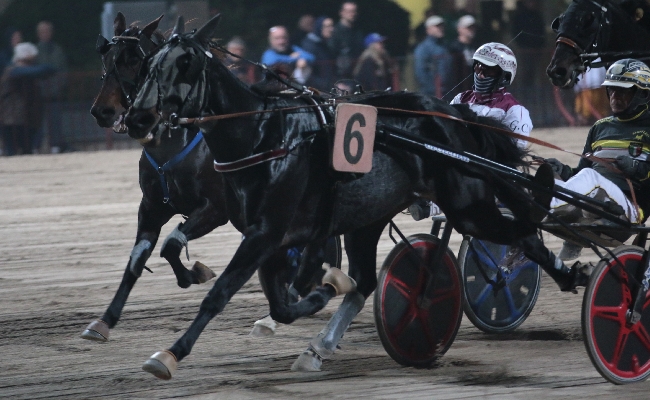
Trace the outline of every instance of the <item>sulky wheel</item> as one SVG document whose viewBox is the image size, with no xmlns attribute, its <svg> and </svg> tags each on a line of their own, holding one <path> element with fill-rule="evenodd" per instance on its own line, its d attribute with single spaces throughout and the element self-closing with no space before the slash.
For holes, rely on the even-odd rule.
<svg viewBox="0 0 650 400">
<path fill-rule="evenodd" d="M 537 264 L 529 260 L 519 253 L 515 253 L 510 246 L 502 245 L 469 237 L 465 237 L 459 252 L 459 260 L 462 272 L 464 292 L 463 301 L 463 308 L 466 316 L 479 329 L 487 333 L 502 333 L 512 331 L 524 322 L 534 307 L 539 293 L 541 280 L 541 271 Z"/>
<path fill-rule="evenodd" d="M 413 249 L 402 241 L 393 248 L 384 262 L 379 274 L 379 281 L 374 297 L 374 313 L 377 329 L 382 343 L 388 354 L 400 364 L 407 366 L 425 367 L 431 364 L 450 347 L 457 333 L 462 318 L 461 305 L 462 288 L 456 259 L 452 252 L 447 248 L 440 263 L 436 266 L 432 265 L 435 252 L 441 240 L 429 234 L 417 234 L 407 238 Z M 431 275 L 430 270 L 434 272 L 432 286 L 427 290 Z"/>
<path fill-rule="evenodd" d="M 625 245 L 612 250 L 616 257 L 624 265 L 623 269 L 611 256 L 598 263 L 592 274 L 584 295 L 582 314 L 582 327 L 585 346 L 592 362 L 600 374 L 609 381 L 616 384 L 626 384 L 645 380 L 650 374 L 650 296 L 646 295 L 640 320 L 633 324 L 628 323 L 627 314 L 636 296 L 634 285 L 628 286 L 627 282 L 640 281 L 644 273 L 637 270 L 642 267 L 644 251 L 641 247 Z"/>
</svg>

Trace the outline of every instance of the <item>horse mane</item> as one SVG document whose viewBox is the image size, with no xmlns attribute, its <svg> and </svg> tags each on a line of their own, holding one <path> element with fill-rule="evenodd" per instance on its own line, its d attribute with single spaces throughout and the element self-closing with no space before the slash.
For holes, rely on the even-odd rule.
<svg viewBox="0 0 650 400">
<path fill-rule="evenodd" d="M 638 25 L 650 33 L 650 4 L 645 0 L 624 0 L 617 4 L 632 20 L 636 20 L 637 9 L 641 9 L 643 12 L 643 17 L 635 23 Z M 614 5 L 618 3 L 613 2 Z"/>
<path fill-rule="evenodd" d="M 517 140 L 498 131 L 499 130 L 505 130 L 510 131 L 509 128 L 496 119 L 477 115 L 467 104 L 453 104 L 452 106 L 459 112 L 465 121 L 472 122 L 467 126 L 472 135 L 477 141 L 481 149 L 481 155 L 491 160 L 513 167 L 526 167 L 530 164 L 526 159 L 530 152 L 517 145 Z M 498 129 L 489 129 L 492 127 Z"/>
</svg>

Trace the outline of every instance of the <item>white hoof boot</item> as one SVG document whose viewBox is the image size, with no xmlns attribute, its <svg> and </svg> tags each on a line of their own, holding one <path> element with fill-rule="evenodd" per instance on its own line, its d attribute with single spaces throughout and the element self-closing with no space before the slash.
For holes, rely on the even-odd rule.
<svg viewBox="0 0 650 400">
<path fill-rule="evenodd" d="M 328 269 L 322 279 L 323 286 L 326 285 L 333 287 L 336 292 L 336 295 L 346 294 L 355 291 L 357 286 L 355 280 L 350 277 L 343 272 L 338 268 L 333 267 Z"/>
<path fill-rule="evenodd" d="M 318 356 L 315 352 L 310 349 L 303 352 L 296 360 L 291 367 L 291 371 L 296 372 L 319 372 L 322 370 L 320 368 L 322 364 L 322 358 Z"/>
<path fill-rule="evenodd" d="M 172 374 L 177 370 L 177 361 L 175 356 L 168 350 L 164 350 L 156 353 L 145 362 L 142 367 L 143 370 L 152 374 L 160 379 L 169 380 L 172 378 Z"/>
<path fill-rule="evenodd" d="M 252 330 L 249 335 L 255 337 L 266 337 L 273 336 L 278 325 L 269 315 L 262 319 L 256 321 Z"/>
</svg>

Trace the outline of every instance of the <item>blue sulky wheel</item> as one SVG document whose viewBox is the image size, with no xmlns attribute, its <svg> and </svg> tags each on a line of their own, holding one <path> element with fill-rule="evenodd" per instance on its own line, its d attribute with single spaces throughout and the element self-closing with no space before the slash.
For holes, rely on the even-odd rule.
<svg viewBox="0 0 650 400">
<path fill-rule="evenodd" d="M 456 335 L 462 318 L 461 303 L 462 290 L 457 261 L 452 252 L 447 248 L 439 265 L 432 266 L 435 250 L 439 247 L 440 239 L 428 234 L 417 234 L 407 238 L 413 249 L 404 242 L 399 242 L 391 251 L 384 262 L 379 274 L 378 284 L 374 297 L 374 313 L 376 325 L 382 344 L 389 355 L 398 363 L 405 366 L 426 367 L 430 365 L 450 347 Z M 433 285 L 427 290 L 431 275 L 434 270 Z"/>
<path fill-rule="evenodd" d="M 478 328 L 487 333 L 502 333 L 512 331 L 524 322 L 534 307 L 539 293 L 541 280 L 541 271 L 537 264 L 520 255 L 514 257 L 508 252 L 512 247 L 475 239 L 467 236 L 460 247 L 459 256 L 464 286 L 463 307 L 464 311 L 469 320 Z"/>
<path fill-rule="evenodd" d="M 609 381 L 616 384 L 624 384 L 644 381 L 650 374 L 650 296 L 646 295 L 641 314 L 641 319 L 635 323 L 629 323 L 628 312 L 636 296 L 627 283 L 640 278 L 638 271 L 642 266 L 644 250 L 636 246 L 623 245 L 613 250 L 616 258 L 624 265 L 624 269 L 610 256 L 598 264 L 592 273 L 584 295 L 582 314 L 582 328 L 585 346 L 590 359 L 600 374 Z"/>
</svg>

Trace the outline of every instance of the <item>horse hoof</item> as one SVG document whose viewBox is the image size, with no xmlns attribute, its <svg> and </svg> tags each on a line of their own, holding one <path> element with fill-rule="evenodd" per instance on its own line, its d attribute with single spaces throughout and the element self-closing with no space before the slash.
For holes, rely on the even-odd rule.
<svg viewBox="0 0 650 400">
<path fill-rule="evenodd" d="M 192 267 L 192 271 L 195 275 L 197 279 L 199 284 L 204 283 L 216 277 L 216 274 L 208 267 L 202 263 L 197 260 Z"/>
<path fill-rule="evenodd" d="M 291 371 L 296 372 L 321 372 L 322 359 L 316 355 L 313 351 L 307 350 L 302 353 L 296 360 L 291 367 Z"/>
<path fill-rule="evenodd" d="M 107 342 L 109 337 L 109 327 L 104 321 L 100 320 L 96 320 L 91 322 L 81 334 L 81 338 L 94 341 L 101 342 Z"/>
<path fill-rule="evenodd" d="M 273 336 L 276 330 L 277 324 L 270 316 L 266 316 L 266 317 L 255 322 L 252 330 L 249 335 L 255 337 L 266 337 Z"/>
<path fill-rule="evenodd" d="M 322 279 L 322 285 L 328 285 L 334 288 L 336 295 L 346 294 L 356 290 L 356 284 L 355 280 L 347 275 L 338 268 L 329 268 L 325 274 Z"/>
<path fill-rule="evenodd" d="M 164 350 L 156 353 L 145 362 L 142 367 L 143 370 L 152 374 L 160 379 L 166 380 L 170 380 L 177 367 L 177 361 L 175 356 L 168 350 Z"/>
</svg>

